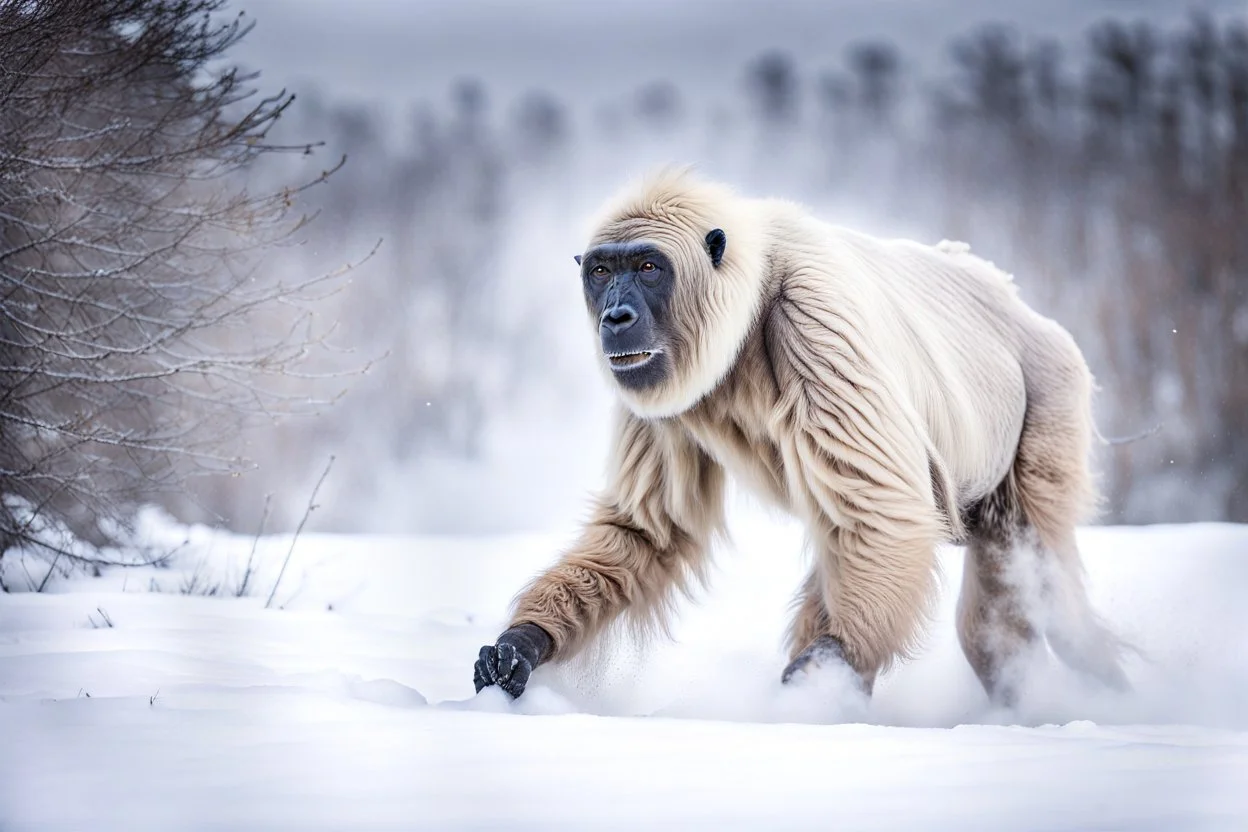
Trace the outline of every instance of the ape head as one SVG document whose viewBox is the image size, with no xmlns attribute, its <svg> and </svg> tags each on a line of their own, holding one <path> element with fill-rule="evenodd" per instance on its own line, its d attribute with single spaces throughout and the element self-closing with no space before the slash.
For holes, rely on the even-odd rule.
<svg viewBox="0 0 1248 832">
<path fill-rule="evenodd" d="M 677 269 L 658 243 L 645 239 L 629 242 L 604 242 L 575 258 L 582 269 L 583 286 L 588 309 L 597 321 L 601 351 L 615 380 L 620 386 L 633 391 L 647 391 L 659 386 L 672 375 L 672 350 L 678 346 L 673 324 L 673 297 L 676 291 Z M 712 268 L 719 268 L 726 246 L 726 236 L 721 229 L 713 229 L 705 235 L 706 253 Z"/>
<path fill-rule="evenodd" d="M 716 187 L 704 186 L 699 200 L 689 198 L 689 175 L 684 171 L 662 175 L 630 191 L 598 226 L 585 253 L 574 258 L 580 266 L 586 305 L 595 332 L 601 363 L 626 405 L 641 417 L 671 416 L 687 410 L 718 384 L 731 367 L 757 313 L 760 272 L 748 250 L 737 251 L 737 243 L 715 222 L 734 203 Z"/>
</svg>

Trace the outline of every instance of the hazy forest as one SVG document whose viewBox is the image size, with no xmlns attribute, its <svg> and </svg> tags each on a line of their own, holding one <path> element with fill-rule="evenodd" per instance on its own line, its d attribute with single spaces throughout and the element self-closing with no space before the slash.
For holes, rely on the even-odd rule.
<svg viewBox="0 0 1248 832">
<path fill-rule="evenodd" d="M 1075 43 L 1037 42 L 1003 25 L 977 28 L 949 45 L 940 77 L 908 78 L 904 56 L 886 42 L 860 43 L 844 56 L 842 72 L 811 76 L 798 56 L 768 52 L 742 68 L 737 98 L 711 102 L 689 100 L 676 83 L 649 84 L 609 108 L 591 109 L 539 93 L 502 108 L 470 78 L 437 104 L 415 104 L 402 114 L 302 98 L 283 128 L 324 141 L 349 162 L 316 197 L 322 212 L 303 269 L 317 268 L 323 252 L 359 252 L 386 238 L 335 311 L 355 342 L 392 352 L 323 419 L 290 425 L 271 448 L 274 477 L 288 477 L 291 446 L 310 449 L 343 443 L 335 476 L 362 496 L 381 470 L 404 471 L 387 482 L 412 484 L 412 501 L 433 498 L 447 527 L 487 521 L 465 514 L 450 522 L 437 496 L 440 472 L 422 481 L 422 458 L 486 456 L 491 427 L 520 443 L 603 416 L 577 398 L 601 395 L 580 330 L 574 254 L 581 215 L 624 179 L 654 162 L 691 161 L 747 190 L 799 199 L 844 224 L 921 240 L 961 239 L 1015 275 L 1027 299 L 1069 327 L 1083 346 L 1100 384 L 1098 427 L 1109 439 L 1140 437 L 1101 449 L 1107 521 L 1123 523 L 1247 518 L 1248 408 L 1248 26 L 1195 17 L 1179 31 L 1106 21 Z M 278 485 L 261 470 L 243 489 L 222 487 L 210 505 L 229 517 Z M 325 452 L 309 455 L 299 481 L 311 484 Z M 546 464 L 567 471 L 556 444 Z M 537 400 L 517 416 L 520 398 Z M 336 522 L 349 527 L 354 505 Z"/>
<path fill-rule="evenodd" d="M 0 94 L 0 305 L 1 471 L 5 544 L 21 540 L 41 508 L 88 534 L 109 534 L 91 521 L 140 500 L 159 500 L 181 518 L 247 531 L 292 529 L 332 454 L 335 459 L 311 527 L 339 531 L 479 531 L 572 523 L 600 470 L 607 389 L 594 370 L 573 261 L 586 212 L 622 182 L 655 163 L 690 162 L 748 192 L 799 199 L 837 223 L 928 242 L 956 238 L 1015 275 L 1024 297 L 1073 331 L 1098 378 L 1097 421 L 1110 443 L 1099 449 L 1108 523 L 1248 519 L 1248 295 L 1248 25 L 1194 15 L 1181 29 L 1105 21 L 1069 44 L 1038 40 L 1002 24 L 978 27 L 949 43 L 938 71 L 919 77 L 890 42 L 861 42 L 840 56 L 839 72 L 812 72 L 813 56 L 767 51 L 741 67 L 736 96 L 693 100 L 676 81 L 645 84 L 606 107 L 540 93 L 499 103 L 484 84 L 467 77 L 442 98 L 391 111 L 298 88 L 295 100 L 243 96 L 266 81 L 237 75 L 187 99 L 191 76 L 229 62 L 230 36 L 176 57 L 173 77 L 151 69 L 82 86 L 83 63 L 111 61 L 115 45 L 94 54 L 63 32 L 44 59 L 78 81 L 56 91 L 9 73 Z M 0 17 L 0 66 L 30 57 L 13 10 Z M 68 227 L 92 232 L 85 249 L 48 251 Z M 137 139 L 113 123 L 118 111 L 147 122 Z M 144 171 L 115 170 L 115 140 Z M 141 46 L 147 36 L 122 29 L 95 34 Z M 190 230 L 176 205 L 195 205 L 202 222 Z M 146 249 L 120 251 L 138 228 Z M 181 3 L 220 16 L 219 2 Z"/>
</svg>

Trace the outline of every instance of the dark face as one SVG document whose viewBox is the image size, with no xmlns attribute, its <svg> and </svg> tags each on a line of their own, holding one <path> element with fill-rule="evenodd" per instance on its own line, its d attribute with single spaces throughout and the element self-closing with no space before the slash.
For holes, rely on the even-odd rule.
<svg viewBox="0 0 1248 832">
<path fill-rule="evenodd" d="M 618 383 L 625 387 L 638 390 L 657 385 L 667 376 L 671 366 L 669 305 L 673 291 L 674 271 L 670 260 L 653 244 L 644 242 L 602 244 L 591 249 L 580 259 L 584 291 L 588 307 L 598 322 L 601 348 Z"/>
</svg>

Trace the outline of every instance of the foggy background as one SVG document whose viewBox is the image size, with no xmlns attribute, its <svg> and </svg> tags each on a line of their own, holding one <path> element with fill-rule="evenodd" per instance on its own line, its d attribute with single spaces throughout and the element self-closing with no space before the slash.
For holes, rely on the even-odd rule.
<svg viewBox="0 0 1248 832">
<path fill-rule="evenodd" d="M 298 245 L 269 260 L 271 275 L 318 272 L 379 249 L 319 311 L 337 326 L 338 370 L 373 362 L 367 373 L 342 380 L 343 396 L 317 417 L 285 421 L 245 437 L 257 471 L 197 484 L 197 502 L 176 505 L 179 516 L 254 532 L 271 493 L 270 532 L 295 526 L 331 453 L 337 457 L 308 528 L 358 532 L 469 532 L 544 529 L 578 521 L 605 465 L 610 393 L 596 369 L 573 255 L 583 250 L 586 215 L 624 182 L 657 163 L 690 162 L 748 194 L 796 199 L 830 222 L 926 242 L 959 238 L 1015 276 L 1024 299 L 1074 332 L 1101 387 L 1095 408 L 1105 436 L 1157 433 L 1098 451 L 1109 523 L 1248 519 L 1248 311 L 1248 25 L 1240 2 L 955 2 L 948 0 L 589 2 L 253 0 L 235 5 L 258 23 L 229 58 L 259 72 L 263 89 L 286 86 L 299 95 L 273 138 L 326 143 L 313 161 L 284 158 L 252 171 L 258 188 L 314 172 L 345 152 L 349 161 L 304 206 L 321 212 Z"/>
</svg>

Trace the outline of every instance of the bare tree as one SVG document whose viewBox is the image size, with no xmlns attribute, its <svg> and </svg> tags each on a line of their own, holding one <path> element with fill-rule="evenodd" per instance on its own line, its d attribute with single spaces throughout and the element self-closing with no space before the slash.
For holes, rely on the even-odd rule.
<svg viewBox="0 0 1248 832">
<path fill-rule="evenodd" d="M 896 49 L 889 44 L 878 42 L 867 42 L 852 45 L 849 54 L 849 62 L 857 81 L 860 106 L 875 127 L 888 127 L 893 117 L 898 95 L 900 60 Z"/>
<path fill-rule="evenodd" d="M 992 27 L 959 44 L 953 54 L 960 73 L 938 101 L 941 131 L 933 131 L 928 144 L 941 158 L 953 235 L 986 242 L 1033 276 L 1027 285 L 1040 307 L 1067 323 L 1083 345 L 1102 386 L 1102 426 L 1109 434 L 1133 434 L 1153 424 L 1163 426 L 1144 440 L 1106 448 L 1108 517 L 1118 523 L 1174 519 L 1242 519 L 1248 507 L 1245 490 L 1248 383 L 1248 246 L 1243 135 L 1248 134 L 1248 30 L 1241 21 L 1218 22 L 1198 13 L 1177 33 L 1108 21 L 1089 30 L 1087 55 L 1078 72 L 1063 72 L 1056 50 L 1027 51 L 1018 39 Z"/>
<path fill-rule="evenodd" d="M 309 304 L 336 285 L 336 272 L 285 283 L 257 272 L 260 253 L 291 238 L 306 219 L 295 208 L 300 192 L 330 175 L 326 170 L 295 187 L 251 194 L 240 178 L 260 156 L 277 151 L 312 152 L 312 146 L 276 146 L 265 138 L 294 95 L 257 96 L 250 76 L 222 64 L 225 55 L 251 28 L 241 18 L 224 15 L 225 0 L 0 0 L 0 556 L 18 546 L 63 569 L 90 557 L 48 530 L 58 528 L 99 544 L 118 534 L 138 502 L 182 485 L 195 473 L 236 473 L 246 465 L 233 442 L 248 421 L 317 407 L 323 385 L 299 373 L 303 362 L 327 335 L 315 329 Z"/>
</svg>

